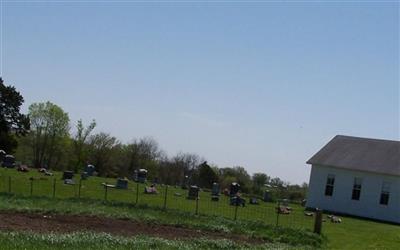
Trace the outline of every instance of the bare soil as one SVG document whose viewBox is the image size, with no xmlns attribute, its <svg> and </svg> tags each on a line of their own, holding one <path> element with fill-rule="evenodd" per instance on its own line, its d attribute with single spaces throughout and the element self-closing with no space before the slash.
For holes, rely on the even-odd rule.
<svg viewBox="0 0 400 250">
<path fill-rule="evenodd" d="M 250 238 L 246 236 L 226 233 L 192 229 L 188 228 L 176 227 L 172 225 L 164 225 L 154 224 L 124 219 L 119 219 L 93 216 L 73 215 L 49 214 L 27 213 L 17 213 L 0 211 L 0 231 L 30 231 L 38 233 L 47 233 L 51 232 L 60 233 L 68 233 L 82 231 L 102 232 L 109 233 L 114 235 L 127 236 L 145 235 L 169 239 L 192 239 L 202 237 L 212 239 L 227 239 L 243 243 L 258 244 L 266 242 L 260 239 Z"/>
</svg>

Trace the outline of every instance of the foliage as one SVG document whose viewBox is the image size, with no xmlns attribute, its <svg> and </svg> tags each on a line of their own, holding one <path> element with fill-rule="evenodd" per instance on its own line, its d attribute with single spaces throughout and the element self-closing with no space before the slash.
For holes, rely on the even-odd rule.
<svg viewBox="0 0 400 250">
<path fill-rule="evenodd" d="M 12 86 L 8 86 L 4 85 L 4 80 L 0 77 L 0 149 L 4 150 L 10 153 L 14 151 L 18 144 L 16 138 L 21 135 L 25 135 L 28 131 L 30 127 L 29 117 L 20 113 L 20 108 L 24 101 L 22 95 Z"/>
<path fill-rule="evenodd" d="M 88 145 L 89 149 L 89 161 L 95 165 L 97 170 L 101 176 L 115 176 L 117 171 L 111 161 L 113 152 L 119 145 L 118 140 L 110 135 L 105 133 L 97 133 L 99 134 L 92 135 L 89 139 Z"/>
<path fill-rule="evenodd" d="M 50 102 L 44 103 L 35 103 L 30 106 L 29 112 L 32 122 L 32 131 L 25 137 L 18 138 L 19 144 L 16 153 L 17 159 L 23 163 L 37 167 L 46 167 L 57 170 L 73 170 L 77 173 L 83 170 L 85 164 L 93 164 L 100 176 L 132 178 L 135 170 L 143 168 L 148 170 L 148 180 L 173 185 L 197 185 L 204 188 L 211 188 L 214 182 L 219 182 L 222 188 L 229 188 L 232 182 L 238 182 L 241 186 L 241 192 L 250 193 L 261 196 L 266 189 L 265 184 L 275 187 L 270 191 L 272 198 L 289 198 L 299 200 L 305 199 L 305 189 L 297 185 L 289 185 L 278 178 L 272 178 L 264 173 L 257 173 L 252 176 L 241 166 L 220 168 L 214 165 L 210 166 L 206 163 L 205 159 L 196 154 L 181 152 L 171 157 L 167 156 L 159 146 L 156 140 L 150 137 L 134 139 L 129 144 L 122 144 L 112 135 L 101 132 L 92 134 L 96 124 L 95 120 L 85 126 L 82 120 L 78 120 L 74 134 L 70 136 L 69 117 L 60 107 Z"/>
<path fill-rule="evenodd" d="M 253 193 L 260 195 L 262 195 L 263 190 L 265 186 L 265 184 L 269 183 L 270 177 L 264 173 L 254 173 L 252 177 L 253 186 L 252 189 Z"/>
<path fill-rule="evenodd" d="M 142 168 L 147 169 L 150 173 L 149 178 L 153 178 L 157 176 L 153 173 L 157 173 L 158 162 L 162 155 L 163 154 L 159 148 L 158 143 L 154 139 L 149 137 L 145 137 L 138 140 L 135 140 L 127 145 L 122 146 L 122 151 L 124 163 L 119 170 L 120 175 L 129 176 L 133 175 L 134 171 Z"/>
<path fill-rule="evenodd" d="M 76 133 L 73 140 L 73 150 L 75 158 L 74 165 L 74 171 L 77 173 L 79 169 L 83 169 L 83 159 L 85 159 L 86 158 L 87 150 L 85 150 L 86 146 L 87 139 L 95 127 L 96 123 L 94 119 L 87 127 L 84 127 L 82 120 L 78 120 L 76 127 L 77 132 Z"/>
<path fill-rule="evenodd" d="M 201 187 L 212 188 L 212 186 L 214 182 L 218 182 L 218 177 L 216 173 L 214 171 L 207 163 L 208 162 L 204 162 L 198 167 L 199 169 L 199 184 Z"/>
<path fill-rule="evenodd" d="M 58 106 L 50 102 L 44 103 L 34 103 L 29 106 L 29 116 L 31 120 L 31 133 L 30 133 L 33 152 L 33 165 L 36 167 L 59 168 L 59 164 L 65 153 L 65 148 L 67 148 L 70 141 L 69 134 L 69 116 Z"/>
<path fill-rule="evenodd" d="M 249 193 L 251 185 L 251 180 L 250 176 L 247 171 L 243 167 L 237 166 L 236 167 L 230 168 L 224 168 L 220 169 L 220 178 L 224 179 L 233 180 L 238 183 L 241 187 L 241 191 L 247 193 Z M 227 182 L 224 182 L 223 185 L 224 188 L 229 188 L 231 181 Z"/>
</svg>

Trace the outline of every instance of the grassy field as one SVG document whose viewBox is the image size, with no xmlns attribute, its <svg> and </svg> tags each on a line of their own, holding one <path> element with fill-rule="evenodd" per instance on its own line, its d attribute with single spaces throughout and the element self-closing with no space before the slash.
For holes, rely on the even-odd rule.
<svg viewBox="0 0 400 250">
<path fill-rule="evenodd" d="M 276 212 L 276 203 L 267 203 L 260 201 L 259 205 L 250 205 L 248 204 L 244 207 L 237 207 L 229 205 L 229 198 L 221 194 L 220 201 L 216 202 L 211 201 L 211 194 L 208 192 L 200 192 L 197 205 L 195 200 L 190 200 L 186 199 L 188 191 L 175 187 L 159 185 L 157 188 L 159 193 L 155 195 L 144 194 L 145 185 L 135 183 L 130 181 L 128 185 L 128 190 L 121 190 L 108 188 L 106 195 L 103 183 L 115 184 L 116 180 L 97 177 L 91 177 L 87 180 L 83 180 L 80 186 L 78 177 L 75 185 L 66 185 L 61 181 L 61 172 L 55 172 L 53 177 L 48 177 L 36 171 L 31 171 L 27 173 L 22 173 L 12 169 L 6 169 L 2 168 L 0 171 L 0 192 L 9 192 L 14 194 L 31 195 L 38 196 L 53 197 L 53 191 L 56 198 L 74 198 L 79 197 L 83 199 L 94 199 L 105 200 L 106 196 L 108 201 L 124 202 L 134 204 L 138 204 L 156 207 L 164 207 L 165 203 L 166 208 L 195 213 L 221 216 L 232 219 L 236 218 L 242 220 L 260 221 L 268 224 L 296 228 L 312 229 L 313 222 L 313 218 L 304 216 L 304 208 L 293 203 L 291 206 L 293 210 L 290 215 L 278 215 Z M 35 179 L 32 182 L 28 179 L 32 177 Z"/>
<path fill-rule="evenodd" d="M 151 223 L 162 223 L 213 230 L 251 235 L 264 238 L 275 243 L 286 243 L 292 246 L 311 246 L 315 247 L 321 244 L 320 239 L 309 238 L 307 231 L 295 229 L 299 227 L 311 230 L 313 219 L 304 215 L 301 207 L 293 205 L 295 212 L 288 216 L 284 215 L 279 216 L 279 224 L 293 231 L 282 233 L 275 226 L 276 222 L 275 203 L 263 203 L 238 209 L 237 213 L 238 221 L 233 220 L 235 207 L 229 206 L 225 196 L 218 202 L 211 202 L 209 193 L 201 191 L 198 210 L 200 215 L 194 217 L 197 202 L 185 199 L 186 191 L 178 188 L 168 187 L 167 198 L 167 212 L 162 210 L 165 196 L 165 187 L 159 187 L 160 194 L 156 195 L 143 195 L 143 185 L 139 186 L 139 193 L 135 183 L 129 183 L 129 190 L 109 190 L 107 197 L 108 202 L 104 203 L 104 189 L 101 185 L 102 182 L 114 183 L 115 180 L 94 177 L 82 183 L 81 192 L 81 199 L 77 198 L 79 191 L 78 185 L 72 186 L 62 184 L 60 174 L 56 173 L 55 177 L 49 177 L 45 180 L 34 180 L 32 192 L 35 197 L 30 197 L 30 176 L 37 178 L 41 176 L 37 172 L 21 173 L 8 169 L 2 169 L 0 173 L 0 191 L 8 192 L 8 176 L 11 176 L 11 192 L 19 194 L 15 196 L 4 194 L 0 196 L 0 210 L 43 211 L 61 213 L 84 214 L 92 214 L 149 221 Z M 343 221 L 340 225 L 327 222 L 323 222 L 323 233 L 328 242 L 322 248 L 337 249 L 398 249 L 400 245 L 400 226 L 392 225 L 347 217 L 342 217 Z M 56 198 L 52 200 L 53 178 L 56 178 Z M 137 192 L 139 195 L 137 204 L 135 205 Z M 179 192 L 183 196 L 174 196 Z"/>
<path fill-rule="evenodd" d="M 143 236 L 134 237 L 130 238 L 113 236 L 106 234 L 82 233 L 76 233 L 60 235 L 58 234 L 49 234 L 41 235 L 29 233 L 0 233 L 0 244 L 3 249 L 13 249 L 17 250 L 21 249 L 38 249 L 42 250 L 63 249 L 90 249 L 96 250 L 101 249 L 162 249 L 196 250 L 199 249 L 260 249 L 308 249 L 306 248 L 295 248 L 286 244 L 274 243 L 265 245 L 253 246 L 242 244 L 238 244 L 228 240 L 220 240 L 198 239 L 189 241 L 179 240 L 169 240 Z"/>
<path fill-rule="evenodd" d="M 145 222 L 151 225 L 172 225 L 178 227 L 190 228 L 209 231 L 220 232 L 258 238 L 271 243 L 270 246 L 283 244 L 292 248 L 318 248 L 324 244 L 324 238 L 306 230 L 277 227 L 259 222 L 233 220 L 222 217 L 205 215 L 193 215 L 192 213 L 175 210 L 165 210 L 158 208 L 115 202 L 106 202 L 97 200 L 77 199 L 78 198 L 65 199 L 41 197 L 35 197 L 7 194 L 0 194 L 0 211 L 6 211 L 32 213 L 37 213 L 68 214 L 96 216 L 106 217 Z"/>
</svg>

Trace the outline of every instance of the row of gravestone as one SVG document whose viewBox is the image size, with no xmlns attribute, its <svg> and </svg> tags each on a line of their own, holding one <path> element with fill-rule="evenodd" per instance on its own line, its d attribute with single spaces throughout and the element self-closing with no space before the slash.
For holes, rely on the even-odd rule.
<svg viewBox="0 0 400 250">
<path fill-rule="evenodd" d="M 4 150 L 0 150 L 0 163 L 2 167 L 9 168 L 14 168 L 16 166 L 15 161 L 15 157 L 13 155 L 7 154 L 6 153 Z"/>
</svg>

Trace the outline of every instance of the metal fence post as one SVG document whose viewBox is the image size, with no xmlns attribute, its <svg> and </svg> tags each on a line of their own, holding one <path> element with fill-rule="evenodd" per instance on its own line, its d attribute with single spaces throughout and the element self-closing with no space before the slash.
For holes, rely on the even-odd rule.
<svg viewBox="0 0 400 250">
<path fill-rule="evenodd" d="M 33 178 L 31 178 L 30 181 L 30 194 L 32 197 L 33 193 Z"/>
<path fill-rule="evenodd" d="M 82 177 L 79 181 L 78 192 L 78 198 L 82 197 L 81 196 L 81 191 L 82 181 Z"/>
<path fill-rule="evenodd" d="M 197 195 L 196 200 L 196 206 L 195 215 L 198 215 L 198 208 L 199 198 Z"/>
<path fill-rule="evenodd" d="M 279 200 L 277 206 L 276 211 L 277 215 L 276 220 L 276 225 L 278 228 L 279 224 L 279 220 L 280 208 L 280 202 Z"/>
<path fill-rule="evenodd" d="M 317 208 L 315 213 L 316 217 L 315 215 L 314 229 L 314 233 L 321 234 L 322 226 L 322 210 Z"/>
<path fill-rule="evenodd" d="M 53 198 L 55 198 L 56 190 L 56 180 L 54 177 L 53 182 Z"/>
<path fill-rule="evenodd" d="M 8 192 L 11 193 L 11 176 L 9 176 L 8 181 Z"/>
<path fill-rule="evenodd" d="M 107 196 L 108 188 L 107 184 L 108 185 L 106 182 L 104 188 L 105 186 L 105 191 L 104 198 L 106 202 L 107 200 Z"/>
<path fill-rule="evenodd" d="M 239 203 L 238 205 L 236 201 L 235 204 L 234 218 L 235 222 L 237 219 L 237 215 Z"/>
<path fill-rule="evenodd" d="M 165 190 L 164 202 L 164 206 L 163 207 L 165 211 L 167 204 L 167 197 L 168 189 L 168 185 L 166 185 Z"/>
<path fill-rule="evenodd" d="M 135 205 L 138 204 L 139 192 L 139 183 L 137 183 L 136 188 L 136 198 Z"/>
</svg>

